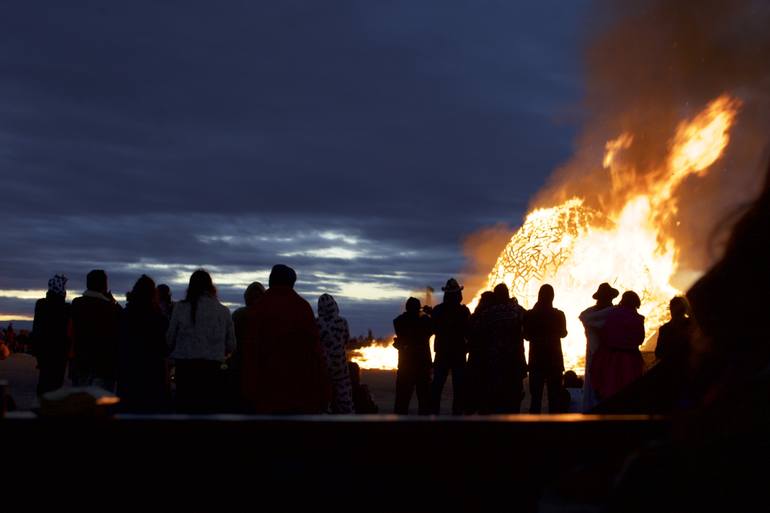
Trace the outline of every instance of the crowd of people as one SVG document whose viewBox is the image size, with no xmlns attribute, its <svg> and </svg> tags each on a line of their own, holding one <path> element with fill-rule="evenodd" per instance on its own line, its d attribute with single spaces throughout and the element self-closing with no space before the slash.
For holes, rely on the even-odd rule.
<svg viewBox="0 0 770 513">
<path fill-rule="evenodd" d="M 68 304 L 65 276 L 57 275 L 49 280 L 47 295 L 36 303 L 32 338 L 39 369 L 38 395 L 63 387 L 67 371 L 74 387 L 95 386 L 118 394 L 122 411 L 148 413 L 174 411 L 182 413 L 240 412 L 266 414 L 376 413 L 377 409 L 366 386 L 360 383 L 360 368 L 347 360 L 345 345 L 349 337 L 348 326 L 332 296 L 324 293 L 318 300 L 318 317 L 314 316 L 311 305 L 295 292 L 296 271 L 284 265 L 273 266 L 267 289 L 255 281 L 244 291 L 245 306 L 232 313 L 220 302 L 210 274 L 201 269 L 192 273 L 184 300 L 173 303 L 168 285 L 157 285 L 148 275 L 142 275 L 128 294 L 123 308 L 110 293 L 106 271 L 93 269 L 86 277 L 87 290 Z"/>
<path fill-rule="evenodd" d="M 47 296 L 36 303 L 32 339 L 39 370 L 38 395 L 57 389 L 64 385 L 67 369 L 73 386 L 95 386 L 118 393 L 124 412 L 206 412 L 291 413 L 375 413 L 378 409 L 365 385 L 360 384 L 360 368 L 348 360 L 349 327 L 332 295 L 319 296 L 316 317 L 310 304 L 294 291 L 296 271 L 284 265 L 276 265 L 271 271 L 268 288 L 255 281 L 244 292 L 244 306 L 232 312 L 219 301 L 211 276 L 204 270 L 192 272 L 184 300 L 173 302 L 169 287 L 142 274 L 128 294 L 125 307 L 121 307 L 109 291 L 107 273 L 93 269 L 86 277 L 87 290 L 68 304 L 65 276 L 57 275 L 49 280 Z M 611 398 L 642 375 L 644 366 L 639 348 L 645 337 L 644 318 L 637 313 L 641 301 L 635 292 L 625 291 L 617 305 L 612 304 L 620 292 L 603 282 L 592 297 L 597 301 L 579 316 L 586 330 L 586 370 L 583 382 L 572 372 L 565 373 L 561 341 L 567 334 L 565 313 L 553 306 L 556 291 L 548 283 L 541 287 L 533 309 L 525 310 L 504 283 L 482 293 L 473 314 L 463 302 L 463 287 L 453 278 L 445 282 L 443 302 L 432 308 L 411 297 L 406 302 L 405 312 L 394 319 L 394 346 L 399 353 L 394 412 L 407 415 L 412 396 L 416 393 L 419 415 L 440 414 L 444 385 L 452 375 L 452 414 L 520 413 L 526 377 L 529 381 L 530 413 L 541 413 L 546 389 L 549 414 L 570 411 L 574 398 L 566 391 L 582 385 L 582 411 L 590 411 L 602 401 Z M 671 300 L 672 321 L 661 327 L 658 358 L 684 359 L 692 328 L 684 297 Z M 525 356 L 524 341 L 529 340 L 529 356 Z M 431 354 L 430 340 L 433 336 L 435 356 Z"/>
<path fill-rule="evenodd" d="M 548 413 L 566 413 L 574 400 L 567 390 L 582 387 L 580 411 L 588 412 L 642 376 L 644 364 L 639 348 L 645 340 L 644 317 L 636 313 L 642 303 L 634 291 L 626 291 L 616 306 L 613 302 L 620 292 L 603 282 L 592 297 L 597 301 L 579 316 L 586 330 L 586 374 L 582 383 L 573 371 L 565 372 L 561 341 L 567 334 L 565 314 L 553 306 L 555 292 L 552 286 L 544 284 L 532 309 L 525 310 L 504 284 L 498 284 L 493 291 L 483 291 L 473 314 L 462 302 L 462 286 L 454 279 L 449 279 L 444 288 L 443 302 L 434 308 L 422 306 L 417 298 L 408 298 L 405 312 L 393 321 L 396 334 L 394 346 L 399 350 L 395 413 L 407 414 L 412 396 L 416 393 L 419 414 L 440 413 L 442 390 L 448 375 L 452 374 L 453 392 L 451 412 L 456 415 L 463 414 L 520 413 L 524 392 L 524 379 L 529 377 L 530 413 L 542 413 L 543 392 L 547 389 Z M 661 328 L 661 341 L 657 354 L 660 359 L 676 358 L 689 345 L 690 325 L 685 298 L 677 297 L 671 301 L 672 320 Z M 430 339 L 434 335 L 435 359 L 431 359 Z M 529 356 L 525 356 L 525 340 L 529 341 Z"/>
</svg>

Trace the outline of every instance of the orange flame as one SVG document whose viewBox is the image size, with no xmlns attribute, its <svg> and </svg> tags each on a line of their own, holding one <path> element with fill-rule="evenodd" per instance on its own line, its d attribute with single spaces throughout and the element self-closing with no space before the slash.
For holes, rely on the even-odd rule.
<svg viewBox="0 0 770 513">
<path fill-rule="evenodd" d="M 524 308 L 531 308 L 536 301 L 539 287 L 546 282 L 556 289 L 555 306 L 566 313 L 569 334 L 562 342 L 566 368 L 582 372 L 585 358 L 585 335 L 577 315 L 591 304 L 591 297 L 599 283 L 606 281 L 621 290 L 635 290 L 642 300 L 641 314 L 646 317 L 647 342 L 668 316 L 668 301 L 681 292 L 670 283 L 678 268 L 678 250 L 676 241 L 666 233 L 666 226 L 676 215 L 678 209 L 675 193 L 680 184 L 689 176 L 704 176 L 729 144 L 729 133 L 740 106 L 739 100 L 725 94 L 714 100 L 693 119 L 680 123 L 671 139 L 668 157 L 661 167 L 642 174 L 632 167 L 619 161 L 617 157 L 633 143 L 634 134 L 625 133 L 607 143 L 602 165 L 609 171 L 610 190 L 622 199 L 604 213 L 587 206 L 582 198 L 574 197 L 557 206 L 532 210 L 498 258 L 482 290 L 493 288 L 497 283 L 505 283 Z M 397 367 L 397 352 L 391 345 L 362 348 L 356 360 L 362 368 L 391 369 Z M 473 311 L 480 295 L 480 291 L 469 305 Z"/>
</svg>

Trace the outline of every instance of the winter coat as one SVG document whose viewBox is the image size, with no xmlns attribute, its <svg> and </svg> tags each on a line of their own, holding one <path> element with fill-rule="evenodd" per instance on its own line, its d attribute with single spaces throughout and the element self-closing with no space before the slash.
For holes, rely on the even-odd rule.
<svg viewBox="0 0 770 513">
<path fill-rule="evenodd" d="M 694 324 L 690 318 L 686 317 L 673 319 L 661 326 L 659 330 L 657 345 L 655 351 L 655 355 L 658 359 L 671 358 L 681 359 L 686 357 L 689 352 L 690 342 L 694 328 Z"/>
<path fill-rule="evenodd" d="M 121 410 L 136 412 L 154 412 L 163 410 L 168 405 L 169 395 L 167 369 L 165 360 L 168 353 L 166 334 L 169 322 L 160 309 L 156 310 L 148 306 L 137 306 L 129 303 L 122 315 L 120 328 L 118 378 L 117 390 L 121 400 Z"/>
<path fill-rule="evenodd" d="M 229 309 L 220 303 L 215 297 L 201 296 L 197 302 L 195 323 L 192 318 L 192 304 L 186 301 L 181 301 L 175 304 L 169 324 L 167 343 L 171 351 L 171 359 L 198 359 L 223 362 L 227 356 L 235 350 L 236 346 L 232 317 Z"/>
<path fill-rule="evenodd" d="M 90 376 L 105 380 L 115 380 L 117 369 L 118 336 L 121 307 L 109 297 L 97 292 L 88 290 L 80 297 L 74 299 L 71 306 L 74 357 L 76 373 L 81 376 Z"/>
<path fill-rule="evenodd" d="M 347 321 L 339 315 L 339 308 L 333 297 L 324 293 L 318 300 L 318 317 L 316 321 L 319 331 L 321 346 L 325 360 L 327 374 L 332 386 L 332 394 L 331 409 L 332 413 L 349 414 L 354 413 L 353 397 L 345 347 L 350 337 Z"/>
<path fill-rule="evenodd" d="M 399 352 L 399 369 L 411 368 L 429 371 L 432 363 L 431 358 L 429 340 L 434 332 L 434 325 L 431 317 L 420 312 L 405 312 L 393 320 L 396 337 L 394 345 Z"/>
<path fill-rule="evenodd" d="M 566 320 L 563 312 L 550 306 L 541 305 L 537 303 L 534 308 L 526 312 L 524 326 L 524 338 L 530 341 L 529 356 L 529 371 L 548 375 L 563 372 L 564 368 L 561 338 L 567 337 Z"/>
<path fill-rule="evenodd" d="M 437 355 L 446 355 L 450 357 L 456 357 L 464 359 L 467 352 L 467 335 L 470 312 L 467 306 L 457 303 L 448 303 L 444 302 L 436 306 L 432 311 L 431 315 L 433 322 L 435 333 L 434 349 Z"/>
<path fill-rule="evenodd" d="M 70 346 L 68 334 L 68 325 L 70 318 L 70 306 L 65 300 L 63 296 L 49 293 L 46 298 L 40 299 L 36 302 L 32 333 L 32 342 L 33 352 L 40 364 L 44 365 L 49 362 L 66 362 Z"/>
<path fill-rule="evenodd" d="M 583 391 L 583 411 L 586 412 L 598 404 L 598 397 L 590 379 L 592 368 L 592 361 L 601 343 L 601 334 L 608 315 L 612 310 L 612 305 L 601 309 L 594 305 L 583 311 L 579 317 L 584 326 L 586 335 L 586 352 Z"/>
<path fill-rule="evenodd" d="M 324 412 L 331 396 L 320 344 L 319 334 L 311 306 L 289 286 L 272 286 L 252 305 L 248 307 L 244 330 L 242 352 L 242 393 L 248 408 L 256 413 L 271 414 L 310 414 Z"/>
<path fill-rule="evenodd" d="M 634 310 L 626 307 L 619 306 L 612 308 L 607 317 L 601 336 L 601 344 L 593 358 L 590 379 L 601 400 L 607 399 L 642 375 L 644 366 L 642 357 L 638 348 L 645 340 L 644 317 L 640 315 Z"/>
</svg>

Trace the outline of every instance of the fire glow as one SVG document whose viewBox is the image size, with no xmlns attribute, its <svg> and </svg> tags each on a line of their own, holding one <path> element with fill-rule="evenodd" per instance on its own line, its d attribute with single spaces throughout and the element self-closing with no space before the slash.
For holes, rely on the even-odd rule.
<svg viewBox="0 0 770 513">
<path fill-rule="evenodd" d="M 689 176 L 704 176 L 723 153 L 729 142 L 729 133 L 740 106 L 739 100 L 723 94 L 711 102 L 695 117 L 680 123 L 670 141 L 668 156 L 658 169 L 640 170 L 618 158 L 633 144 L 634 134 L 624 133 L 606 144 L 603 164 L 613 201 L 600 210 L 588 206 L 583 198 L 573 197 L 558 205 L 533 210 L 514 234 L 498 258 L 483 287 L 468 306 L 474 309 L 481 291 L 490 290 L 497 284 L 505 283 L 523 307 L 531 308 L 536 301 L 538 289 L 546 282 L 556 289 L 555 306 L 566 313 L 569 334 L 562 342 L 566 368 L 582 372 L 585 362 L 585 335 L 578 317 L 581 311 L 592 304 L 591 296 L 600 282 L 608 282 L 621 291 L 633 290 L 640 295 L 642 302 L 640 313 L 645 316 L 648 343 L 658 328 L 668 317 L 668 301 L 681 292 L 671 282 L 678 269 L 679 251 L 676 240 L 667 232 L 678 211 L 676 189 Z M 362 368 L 393 369 L 397 364 L 397 351 L 391 345 L 363 347 L 355 359 Z"/>
</svg>

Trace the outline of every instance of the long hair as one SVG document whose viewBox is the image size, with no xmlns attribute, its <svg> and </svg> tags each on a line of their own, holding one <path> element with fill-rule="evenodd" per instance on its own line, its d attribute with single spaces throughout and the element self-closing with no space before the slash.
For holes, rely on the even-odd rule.
<svg viewBox="0 0 770 513">
<path fill-rule="evenodd" d="M 199 299 L 203 296 L 216 297 L 217 292 L 209 273 L 202 269 L 198 269 L 191 276 L 186 294 L 185 301 L 191 305 L 191 318 L 194 325 L 196 320 L 197 304 Z"/>
<path fill-rule="evenodd" d="M 128 304 L 133 307 L 157 310 L 159 309 L 157 288 L 154 281 L 148 276 L 143 273 L 136 282 L 131 291 L 126 294 Z"/>
</svg>

